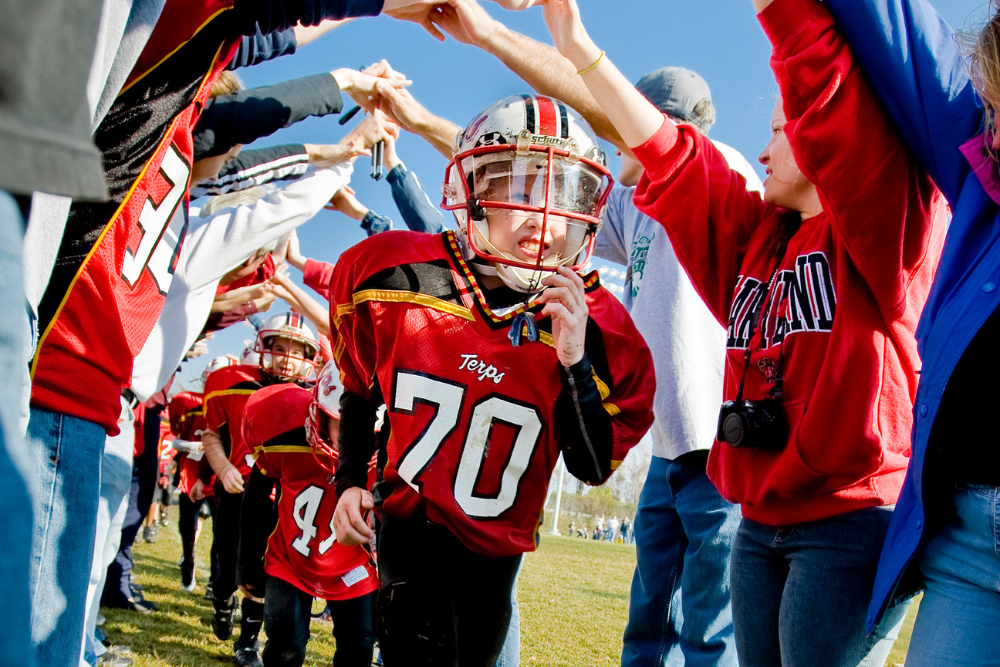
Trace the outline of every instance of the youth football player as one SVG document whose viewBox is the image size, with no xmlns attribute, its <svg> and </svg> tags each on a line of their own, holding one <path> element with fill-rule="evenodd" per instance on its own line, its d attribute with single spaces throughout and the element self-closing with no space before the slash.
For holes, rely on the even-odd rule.
<svg viewBox="0 0 1000 667">
<path fill-rule="evenodd" d="M 649 351 L 621 304 L 601 286 L 596 272 L 580 275 L 590 256 L 611 180 L 594 133 L 574 111 L 550 98 L 526 95 L 504 99 L 479 114 L 460 136 L 445 178 L 445 208 L 455 211 L 458 231 L 435 235 L 392 231 L 368 239 L 341 255 L 331 281 L 331 322 L 338 335 L 334 355 L 344 381 L 336 485 L 340 497 L 333 526 L 341 544 L 365 544 L 375 536 L 363 517 L 366 510 L 377 509 L 380 592 L 378 600 L 379 643 L 386 665 L 487 667 L 495 662 L 510 619 L 511 588 L 523 553 L 535 549 L 534 536 L 552 471 L 561 452 L 571 473 L 590 484 L 602 484 L 652 423 L 651 405 L 655 382 Z M 379 476 L 372 493 L 365 489 L 367 463 L 376 447 L 371 434 L 377 408 L 384 402 L 388 407 L 378 446 Z"/>
<path fill-rule="evenodd" d="M 247 401 L 243 427 L 245 441 L 256 460 L 244 491 L 238 582 L 246 594 L 265 598 L 264 625 L 268 638 L 261 655 L 264 667 L 300 667 L 305 659 L 313 597 L 328 600 L 336 646 L 333 667 L 370 667 L 375 639 L 375 605 L 378 581 L 371 553 L 361 546 L 338 545 L 332 526 L 337 499 L 333 482 L 338 453 L 330 442 L 336 442 L 339 415 L 340 379 L 332 363 L 322 370 L 314 392 L 294 385 L 270 386 L 259 391 Z M 276 523 L 263 520 L 273 512 L 271 493 L 276 483 L 279 488 Z M 316 400 L 312 423 L 307 424 L 315 392 Z M 332 417 L 328 423 L 314 418 L 320 415 Z"/>
<path fill-rule="evenodd" d="M 240 532 L 240 516 L 244 486 L 250 474 L 253 458 L 243 438 L 242 428 L 246 403 L 253 393 L 267 386 L 285 382 L 303 382 L 314 373 L 319 349 L 318 336 L 303 316 L 289 312 L 269 318 L 259 329 L 256 344 L 259 360 L 259 366 L 234 366 L 217 371 L 208 378 L 204 405 L 207 427 L 202 439 L 205 455 L 217 477 L 215 492 L 217 503 L 213 524 L 213 535 L 219 570 L 213 585 L 213 629 L 218 639 L 227 640 L 231 635 L 237 598 L 236 570 Z M 259 665 L 257 639 L 263 619 L 263 600 L 246 597 L 242 603 L 241 633 L 233 646 L 239 665 Z"/>
</svg>

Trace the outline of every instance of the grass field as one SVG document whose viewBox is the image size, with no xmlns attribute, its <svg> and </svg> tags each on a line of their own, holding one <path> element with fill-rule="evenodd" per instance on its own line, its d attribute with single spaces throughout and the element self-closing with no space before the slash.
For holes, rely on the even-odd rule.
<svg viewBox="0 0 1000 667">
<path fill-rule="evenodd" d="M 519 584 L 519 601 L 521 618 L 521 664 L 564 667 L 610 667 L 619 665 L 621 639 L 627 616 L 630 583 L 635 562 L 635 549 L 627 546 L 544 535 L 540 549 L 526 557 Z M 216 641 L 209 624 L 212 606 L 201 599 L 207 568 L 211 525 L 207 524 L 198 546 L 197 593 L 181 592 L 178 563 L 181 553 L 174 506 L 169 512 L 170 526 L 162 528 L 155 544 L 137 543 L 135 549 L 135 581 L 143 586 L 144 595 L 159 605 L 159 611 L 147 614 L 104 609 L 107 621 L 104 627 L 111 642 L 131 646 L 136 665 L 153 667 L 233 664 L 231 643 Z M 335 651 L 329 624 L 314 622 L 306 665 L 329 666 Z M 915 607 L 887 664 L 891 666 L 902 665 Z"/>
</svg>

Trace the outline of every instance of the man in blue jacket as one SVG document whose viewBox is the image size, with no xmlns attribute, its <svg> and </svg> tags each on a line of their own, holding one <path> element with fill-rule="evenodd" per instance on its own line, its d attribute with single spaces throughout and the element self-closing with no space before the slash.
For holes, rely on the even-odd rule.
<svg viewBox="0 0 1000 667">
<path fill-rule="evenodd" d="M 1000 644 L 995 628 L 1000 621 L 1000 562 L 995 544 L 1000 543 L 1000 450 L 988 423 L 994 396 L 989 389 L 1000 365 L 990 346 L 1000 335 L 1000 181 L 993 136 L 983 132 L 984 109 L 952 30 L 926 0 L 826 0 L 855 54 L 911 151 L 945 195 L 954 215 L 932 290 L 917 333 L 923 368 L 914 410 L 912 456 L 907 477 L 885 543 L 868 618 L 869 628 L 877 623 L 883 611 L 925 588 L 906 665 L 996 665 Z"/>
</svg>

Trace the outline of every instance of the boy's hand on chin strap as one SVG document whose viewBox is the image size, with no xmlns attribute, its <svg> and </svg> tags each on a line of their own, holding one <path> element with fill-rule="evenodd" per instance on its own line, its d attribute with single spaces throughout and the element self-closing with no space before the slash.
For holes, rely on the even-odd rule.
<svg viewBox="0 0 1000 667">
<path fill-rule="evenodd" d="M 546 304 L 540 315 L 552 317 L 552 333 L 558 358 L 561 364 L 568 368 L 579 362 L 584 356 L 585 337 L 589 311 L 585 297 L 584 282 L 578 274 L 566 267 L 559 267 L 556 272 L 543 279 L 541 284 L 547 287 L 539 296 L 536 302 Z"/>
</svg>

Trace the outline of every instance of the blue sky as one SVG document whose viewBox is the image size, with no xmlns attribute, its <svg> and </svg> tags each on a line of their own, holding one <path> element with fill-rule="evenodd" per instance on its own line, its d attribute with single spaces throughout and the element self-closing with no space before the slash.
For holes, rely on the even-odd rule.
<svg viewBox="0 0 1000 667">
<path fill-rule="evenodd" d="M 748 0 L 704 0 L 696 2 L 653 0 L 579 0 L 583 19 L 593 39 L 633 82 L 649 71 L 670 64 L 697 70 L 710 84 L 718 116 L 710 137 L 738 148 L 753 164 L 767 140 L 776 87 L 768 62 L 770 49 Z M 340 28 L 290 56 L 238 72 L 249 88 L 343 67 L 362 67 L 384 58 L 414 81 L 411 91 L 429 110 L 462 126 L 490 103 L 509 95 L 531 91 L 528 86 L 493 57 L 474 47 L 434 40 L 417 25 L 382 17 L 359 20 Z M 298 231 L 304 253 L 319 260 L 334 262 L 344 249 L 365 238 L 357 223 L 338 213 L 323 211 Z M 446 161 L 419 137 L 405 134 L 398 144 L 398 153 L 409 169 L 417 173 L 433 201 L 437 201 Z M 346 131 L 334 117 L 307 120 L 255 143 L 254 147 L 290 143 L 336 143 Z M 358 160 L 352 185 L 363 203 L 404 227 L 386 183 L 370 180 L 368 158 Z M 182 365 L 182 378 L 196 378 L 212 355 L 240 352 L 243 340 L 252 336 L 252 329 L 238 325 L 218 334 L 210 346 L 210 354 Z M 483 2 L 491 14 L 513 29 L 546 43 L 551 43 L 539 9 L 511 13 L 490 2 Z M 969 28 L 986 16 L 987 4 L 981 0 L 940 0 L 934 4 L 952 26 Z M 610 146 L 605 146 L 615 175 L 619 164 Z M 280 313 L 285 305 L 278 300 L 269 312 Z M 300 277 L 293 268 L 291 276 L 300 282 Z"/>
</svg>

